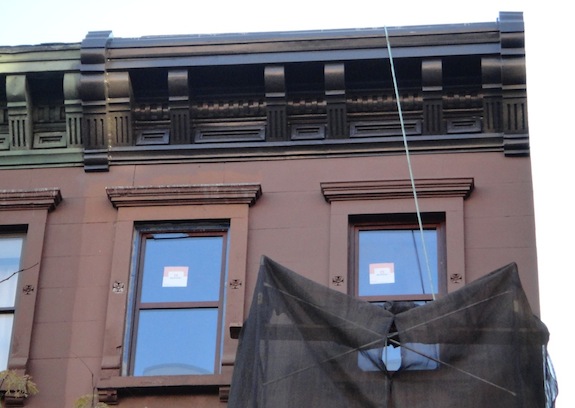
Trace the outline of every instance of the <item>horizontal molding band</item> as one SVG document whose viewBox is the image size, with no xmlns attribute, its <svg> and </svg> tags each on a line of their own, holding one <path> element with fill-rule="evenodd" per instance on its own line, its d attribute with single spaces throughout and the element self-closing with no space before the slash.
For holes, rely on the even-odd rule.
<svg viewBox="0 0 575 408">
<path fill-rule="evenodd" d="M 334 182 L 327 182 L 321 183 L 321 189 L 326 201 L 330 203 L 336 201 L 365 200 L 399 199 L 410 198 L 414 197 L 411 181 L 408 178 L 403 180 L 354 181 Z M 457 197 L 468 198 L 474 187 L 474 178 L 444 178 L 442 179 L 419 179 L 415 180 L 415 186 L 418 198 L 443 197 Z"/>
<path fill-rule="evenodd" d="M 126 207 L 135 207 L 177 205 L 205 205 L 228 204 L 242 204 L 253 205 L 262 194 L 261 185 L 254 183 L 239 183 L 237 184 L 208 184 L 186 185 L 144 186 L 129 186 L 107 187 L 106 192 L 109 199 L 115 208 Z"/>
<path fill-rule="evenodd" d="M 52 212 L 62 200 L 60 189 L 56 188 L 40 188 L 42 189 L 0 190 L 0 211 L 17 210 L 44 209 Z"/>
</svg>

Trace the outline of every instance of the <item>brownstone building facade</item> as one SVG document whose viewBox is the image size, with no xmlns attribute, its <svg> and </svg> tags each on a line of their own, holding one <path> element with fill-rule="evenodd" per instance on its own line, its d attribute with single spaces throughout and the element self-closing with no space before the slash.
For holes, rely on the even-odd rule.
<svg viewBox="0 0 575 408">
<path fill-rule="evenodd" d="M 41 392 L 13 403 L 33 407 L 71 407 L 78 397 L 95 392 L 100 401 L 125 407 L 225 407 L 237 346 L 237 333 L 249 310 L 261 255 L 266 255 L 309 278 L 341 292 L 376 302 L 394 299 L 427 302 L 451 292 L 505 264 L 516 262 L 531 306 L 539 313 L 534 217 L 528 131 L 523 22 L 521 13 L 502 13 L 496 22 L 397 28 L 379 29 L 202 36 L 114 38 L 110 32 L 90 32 L 81 43 L 0 47 L 0 275 L 0 367 L 32 375 Z M 425 269 L 419 240 L 418 209 L 428 253 Z M 403 135 L 407 138 L 418 203 L 416 208 Z M 382 258 L 372 252 L 371 245 L 395 248 Z M 393 60 L 402 115 L 398 113 L 391 66 Z"/>
</svg>

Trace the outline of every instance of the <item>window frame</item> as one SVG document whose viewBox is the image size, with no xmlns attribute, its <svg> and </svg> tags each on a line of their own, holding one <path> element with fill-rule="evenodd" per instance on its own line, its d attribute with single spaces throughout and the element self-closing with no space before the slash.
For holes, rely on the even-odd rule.
<svg viewBox="0 0 575 408">
<path fill-rule="evenodd" d="M 129 312 L 130 317 L 126 325 L 125 342 L 125 355 L 122 367 L 122 375 L 134 376 L 135 355 L 138 338 L 137 334 L 139 326 L 139 312 L 143 310 L 160 310 L 173 309 L 184 310 L 206 308 L 217 308 L 218 310 L 215 357 L 214 362 L 214 374 L 218 374 L 221 370 L 221 350 L 223 343 L 223 324 L 226 289 L 225 284 L 227 273 L 227 255 L 229 222 L 225 219 L 206 223 L 177 223 L 168 225 L 164 223 L 136 225 L 135 237 L 136 261 L 132 268 L 130 289 L 134 294 L 134 298 L 129 307 L 133 310 Z M 145 242 L 148 236 L 164 233 L 182 233 L 192 237 L 222 237 L 221 269 L 219 280 L 219 293 L 217 302 L 190 301 L 186 302 L 157 302 L 148 305 L 141 300 L 145 265 L 144 260 L 146 253 Z"/>
<path fill-rule="evenodd" d="M 14 319 L 12 329 L 11 345 L 8 358 L 8 368 L 22 375 L 27 373 L 30 356 L 34 316 L 36 309 L 37 291 L 42 263 L 42 258 L 48 214 L 56 209 L 63 199 L 59 188 L 35 188 L 31 189 L 7 190 L 0 190 L 0 230 L 26 232 L 22 250 L 16 293 Z"/>
<path fill-rule="evenodd" d="M 401 230 L 412 231 L 419 234 L 420 228 L 416 214 L 390 214 L 373 216 L 349 216 L 350 267 L 349 292 L 353 296 L 371 303 L 398 302 L 413 302 L 417 303 L 433 301 L 445 295 L 447 291 L 446 277 L 445 236 L 445 219 L 442 213 L 421 214 L 422 223 L 421 227 L 425 230 L 434 230 L 436 234 L 437 245 L 436 249 L 437 263 L 436 267 L 437 277 L 437 287 L 433 288 L 436 293 L 422 294 L 409 293 L 404 294 L 365 296 L 359 294 L 359 282 L 360 277 L 359 262 L 360 250 L 359 233 L 363 231 L 396 231 Z M 404 363 L 404 357 L 412 355 L 408 349 L 404 352 L 403 347 L 389 344 L 381 348 L 382 358 L 388 370 L 395 371 Z M 409 368 L 405 370 L 434 370 L 440 368 L 433 360 L 429 360 L 426 367 Z M 397 356 L 392 361 L 398 365 L 386 362 L 388 351 Z M 435 344 L 436 359 L 440 352 L 439 347 Z M 358 356 L 358 365 L 362 357 Z"/>
<path fill-rule="evenodd" d="M 114 241 L 109 286 L 111 292 L 108 297 L 100 374 L 96 385 L 100 402 L 116 404 L 120 395 L 140 391 L 170 393 L 172 389 L 201 387 L 218 390 L 222 399 L 229 389 L 238 341 L 230 336 L 227 332 L 245 320 L 245 287 L 247 259 L 249 208 L 262 196 L 261 185 L 257 183 L 236 183 L 232 184 L 203 184 L 148 186 L 127 186 L 107 187 L 106 192 L 109 200 L 117 212 L 115 223 Z M 123 349 L 124 340 L 129 298 L 133 291 L 128 290 L 129 279 L 136 252 L 134 248 L 135 226 L 141 223 L 209 222 L 215 220 L 226 220 L 229 224 L 227 254 L 227 274 L 224 318 L 222 338 L 221 370 L 220 374 L 200 375 L 145 376 L 122 375 Z"/>
<path fill-rule="evenodd" d="M 423 230 L 436 230 L 437 246 L 437 286 L 434 294 L 414 294 L 363 296 L 359 295 L 358 279 L 360 278 L 359 263 L 359 232 L 364 231 L 405 230 L 414 231 L 419 234 L 420 228 L 415 214 L 390 214 L 373 216 L 349 216 L 349 240 L 350 244 L 349 267 L 349 293 L 353 296 L 371 302 L 400 301 L 430 301 L 447 293 L 445 241 L 445 226 L 444 215 L 440 213 L 427 213 L 421 215 Z"/>
<path fill-rule="evenodd" d="M 464 223 L 465 219 L 464 200 L 468 198 L 474 189 L 474 178 L 443 178 L 441 179 L 416 179 L 412 181 L 407 179 L 396 179 L 365 181 L 330 181 L 320 183 L 323 197 L 330 206 L 330 220 L 329 285 L 332 289 L 345 293 L 355 294 L 354 274 L 355 250 L 351 247 L 353 240 L 349 221 L 360 220 L 370 221 L 379 220 L 405 221 L 406 217 L 413 219 L 415 212 L 413 184 L 418 192 L 418 206 L 424 222 L 431 221 L 439 214 L 444 226 L 441 230 L 445 237 L 437 242 L 445 242 L 442 250 L 444 258 L 444 273 L 437 278 L 444 279 L 446 294 L 455 291 L 465 284 L 465 236 Z"/>
<path fill-rule="evenodd" d="M 5 316 L 7 315 L 12 316 L 12 322 L 10 326 L 10 338 L 8 338 L 8 347 L 6 351 L 6 367 L 0 366 L 0 371 L 9 368 L 8 363 L 10 354 L 12 339 L 12 335 L 15 319 L 16 305 L 19 282 L 19 275 L 22 271 L 22 257 L 25 249 L 26 237 L 26 226 L 23 226 L 14 228 L 0 227 L 0 242 L 4 239 L 11 239 L 18 238 L 22 240 L 20 251 L 18 255 L 18 265 L 14 271 L 10 272 L 0 281 L 0 285 L 1 285 L 13 278 L 16 282 L 14 286 L 14 300 L 11 306 L 0 306 L 0 316 Z"/>
<path fill-rule="evenodd" d="M 329 250 L 329 287 L 343 293 L 349 293 L 350 264 L 349 253 L 349 217 L 361 217 L 409 214 L 415 213 L 412 185 L 410 179 L 389 179 L 387 180 L 359 181 L 332 181 L 320 183 L 322 193 L 326 202 L 330 205 Z M 422 214 L 443 214 L 445 222 L 445 276 L 448 294 L 458 289 L 465 284 L 465 219 L 464 202 L 471 194 L 474 189 L 474 178 L 441 178 L 439 179 L 415 179 L 414 183 L 418 192 L 419 209 Z"/>
</svg>

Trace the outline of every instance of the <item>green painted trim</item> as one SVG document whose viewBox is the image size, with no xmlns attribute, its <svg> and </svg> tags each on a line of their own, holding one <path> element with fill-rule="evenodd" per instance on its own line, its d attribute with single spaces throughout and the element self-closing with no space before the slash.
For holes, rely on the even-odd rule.
<svg viewBox="0 0 575 408">
<path fill-rule="evenodd" d="M 64 148 L 36 150 L 22 150 L 0 151 L 0 169 L 32 168 L 83 166 L 83 148 L 78 148 Z"/>
</svg>

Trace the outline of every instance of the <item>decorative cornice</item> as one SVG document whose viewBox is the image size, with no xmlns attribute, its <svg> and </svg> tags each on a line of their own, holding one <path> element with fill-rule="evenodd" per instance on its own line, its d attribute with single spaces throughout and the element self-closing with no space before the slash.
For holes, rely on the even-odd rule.
<svg viewBox="0 0 575 408">
<path fill-rule="evenodd" d="M 374 200 L 395 199 L 412 198 L 414 196 L 410 180 L 400 180 L 362 181 L 330 182 L 321 183 L 321 189 L 326 201 L 330 203 L 334 201 L 365 200 Z M 458 197 L 467 198 L 471 193 L 474 187 L 474 182 L 473 178 L 446 178 L 442 179 L 422 179 L 414 180 L 418 198 Z"/>
<path fill-rule="evenodd" d="M 81 43 L 64 48 L 53 46 L 0 47 L 0 70 L 6 75 L 6 101 L 0 104 L 0 168 L 29 168 L 84 165 L 85 172 L 107 171 L 114 165 L 227 160 L 272 160 L 278 157 L 404 153 L 396 99 L 390 89 L 391 75 L 385 74 L 388 57 L 385 29 L 353 29 L 279 33 L 252 33 L 199 36 L 148 36 L 140 38 L 114 38 L 110 31 L 90 32 Z M 529 139 L 523 15 L 517 12 L 503 12 L 497 22 L 392 28 L 389 32 L 396 60 L 405 76 L 399 95 L 411 148 L 424 153 L 503 151 L 506 156 L 529 156 Z M 49 64 L 44 71 L 39 64 Z"/>
<path fill-rule="evenodd" d="M 57 188 L 42 188 L 40 189 L 10 190 L 0 190 L 0 211 L 17 210 L 44 209 L 52 212 L 62 200 L 61 191 Z"/>
<path fill-rule="evenodd" d="M 208 184 L 186 185 L 142 186 L 133 187 L 129 186 L 107 187 L 106 191 L 109 199 L 115 208 L 128 207 L 160 206 L 171 205 L 203 205 L 226 204 L 242 204 L 253 205 L 262 194 L 261 185 L 256 183 L 240 183 L 236 184 Z"/>
</svg>

